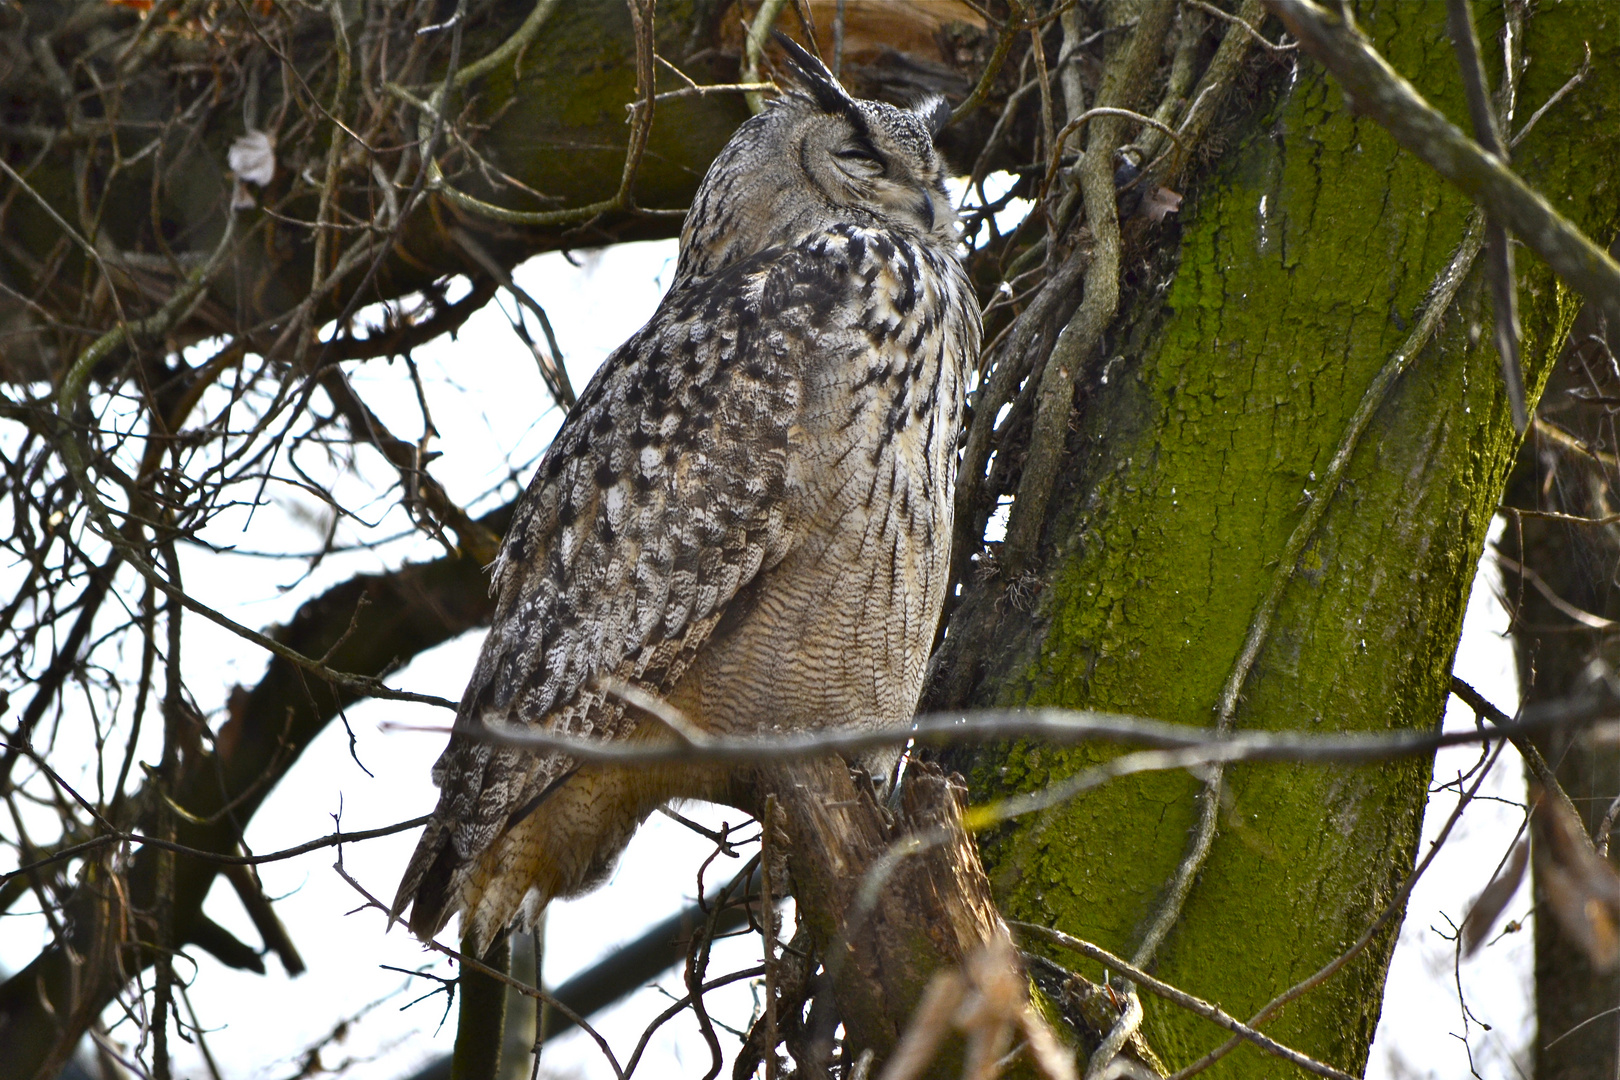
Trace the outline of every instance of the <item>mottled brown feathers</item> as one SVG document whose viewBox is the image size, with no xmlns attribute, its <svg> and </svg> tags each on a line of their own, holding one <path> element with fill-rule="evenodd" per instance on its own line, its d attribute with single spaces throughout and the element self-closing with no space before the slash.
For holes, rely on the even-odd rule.
<svg viewBox="0 0 1620 1080">
<path fill-rule="evenodd" d="M 850 98 L 835 116 L 809 96 L 789 96 L 743 126 L 712 167 L 688 216 L 676 278 L 652 320 L 602 365 L 558 434 L 521 501 L 493 571 L 496 614 L 458 713 L 457 727 L 529 726 L 603 739 L 660 738 L 659 728 L 602 694 L 598 680 L 609 675 L 667 697 L 706 729 L 735 733 L 904 722 L 910 716 L 943 599 L 963 374 L 978 352 L 978 311 L 957 259 L 953 219 L 925 115 Z M 411 929 L 431 937 L 459 910 L 468 942 L 480 949 L 511 922 L 598 880 L 648 811 L 671 798 L 716 796 L 724 785 L 718 770 L 581 767 L 565 755 L 522 753 L 456 734 L 433 771 L 441 799 L 397 892 L 395 914 L 413 902 Z M 840 154 L 883 155 L 876 164 Z"/>
</svg>

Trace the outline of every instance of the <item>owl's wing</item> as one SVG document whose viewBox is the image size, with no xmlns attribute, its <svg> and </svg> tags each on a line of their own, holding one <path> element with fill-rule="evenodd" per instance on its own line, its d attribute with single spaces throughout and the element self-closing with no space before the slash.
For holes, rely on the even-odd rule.
<svg viewBox="0 0 1620 1080">
<path fill-rule="evenodd" d="M 561 429 L 519 505 L 494 567 L 495 617 L 458 712 L 457 726 L 528 725 L 595 738 L 623 737 L 633 725 L 616 700 L 604 698 L 595 681 L 607 673 L 662 693 L 674 685 L 741 588 L 784 556 L 792 543 L 792 517 L 785 493 L 789 432 L 800 412 L 804 361 L 849 334 L 835 313 L 861 284 L 823 244 L 762 252 L 712 277 L 675 286 L 647 326 L 605 361 Z M 513 750 L 456 735 L 434 768 L 441 799 L 402 881 L 393 914 L 415 898 L 411 927 L 430 936 L 448 920 L 473 861 L 575 766 L 566 755 Z"/>
</svg>

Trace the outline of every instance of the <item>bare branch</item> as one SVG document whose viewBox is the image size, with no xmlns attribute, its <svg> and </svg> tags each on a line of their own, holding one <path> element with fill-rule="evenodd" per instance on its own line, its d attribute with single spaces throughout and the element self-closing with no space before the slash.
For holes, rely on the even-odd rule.
<svg viewBox="0 0 1620 1080">
<path fill-rule="evenodd" d="M 921 716 L 912 727 L 874 730 L 831 728 L 801 735 L 738 738 L 708 735 L 701 739 L 628 744 L 551 731 L 512 727 L 416 725 L 386 721 L 383 730 L 447 734 L 516 748 L 564 752 L 581 762 L 639 764 L 693 761 L 751 764 L 852 754 L 910 743 L 938 746 L 1021 738 L 1038 739 L 1057 746 L 1099 742 L 1153 747 L 1131 771 L 1184 768 L 1241 761 L 1280 761 L 1358 764 L 1425 754 L 1447 746 L 1476 744 L 1593 719 L 1606 713 L 1607 702 L 1594 702 L 1579 707 L 1526 718 L 1500 726 L 1468 731 L 1317 735 L 1300 732 L 1240 731 L 1226 733 L 1120 714 L 1054 709 L 997 710 Z"/>
<path fill-rule="evenodd" d="M 1338 1080 L 1358 1080 L 1353 1075 L 1321 1062 L 1276 1041 L 1233 1017 L 1217 1006 L 1161 981 L 1132 964 L 1100 947 L 1057 930 L 1033 924 L 1014 921 L 1008 924 L 1019 933 L 1038 937 L 1100 963 L 1112 970 L 1117 971 L 1154 994 L 1237 1034 L 1261 1049 L 1312 1073 Z"/>
</svg>

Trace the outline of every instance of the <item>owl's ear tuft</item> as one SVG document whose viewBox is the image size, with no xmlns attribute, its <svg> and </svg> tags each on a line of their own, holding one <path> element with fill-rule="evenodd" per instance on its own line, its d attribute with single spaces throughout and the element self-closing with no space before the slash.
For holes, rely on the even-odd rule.
<svg viewBox="0 0 1620 1080">
<path fill-rule="evenodd" d="M 952 110 L 942 95 L 930 95 L 911 109 L 922 121 L 929 131 L 930 135 L 936 140 L 950 121 Z"/>
<path fill-rule="evenodd" d="M 773 29 L 772 37 L 785 54 L 791 73 L 804 90 L 808 92 L 820 108 L 827 113 L 840 114 L 847 112 L 852 103 L 851 98 L 824 63 L 781 31 Z"/>
</svg>

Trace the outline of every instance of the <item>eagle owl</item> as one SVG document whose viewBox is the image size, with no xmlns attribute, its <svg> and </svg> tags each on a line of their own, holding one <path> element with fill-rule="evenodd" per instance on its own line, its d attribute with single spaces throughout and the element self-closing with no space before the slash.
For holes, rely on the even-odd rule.
<svg viewBox="0 0 1620 1080">
<path fill-rule="evenodd" d="M 959 260 L 956 218 L 933 141 L 948 112 L 938 99 L 909 110 L 851 97 L 819 61 L 783 38 L 797 85 L 741 126 L 708 171 L 682 228 L 676 276 L 651 321 L 605 361 L 562 426 L 519 504 L 493 569 L 494 621 L 458 710 L 458 729 L 507 724 L 613 741 L 668 737 L 658 722 L 603 691 L 606 676 L 663 696 L 705 731 L 730 736 L 907 723 L 914 711 L 947 584 L 957 438 L 966 368 L 977 357 L 981 328 L 977 304 Z M 643 818 L 670 799 L 721 797 L 727 777 L 720 767 L 593 765 L 454 735 L 433 771 L 442 795 L 404 876 L 393 907 L 426 939 L 460 911 L 465 948 L 480 953 L 514 920 L 531 921 L 551 898 L 575 894 L 602 880 Z"/>
</svg>

